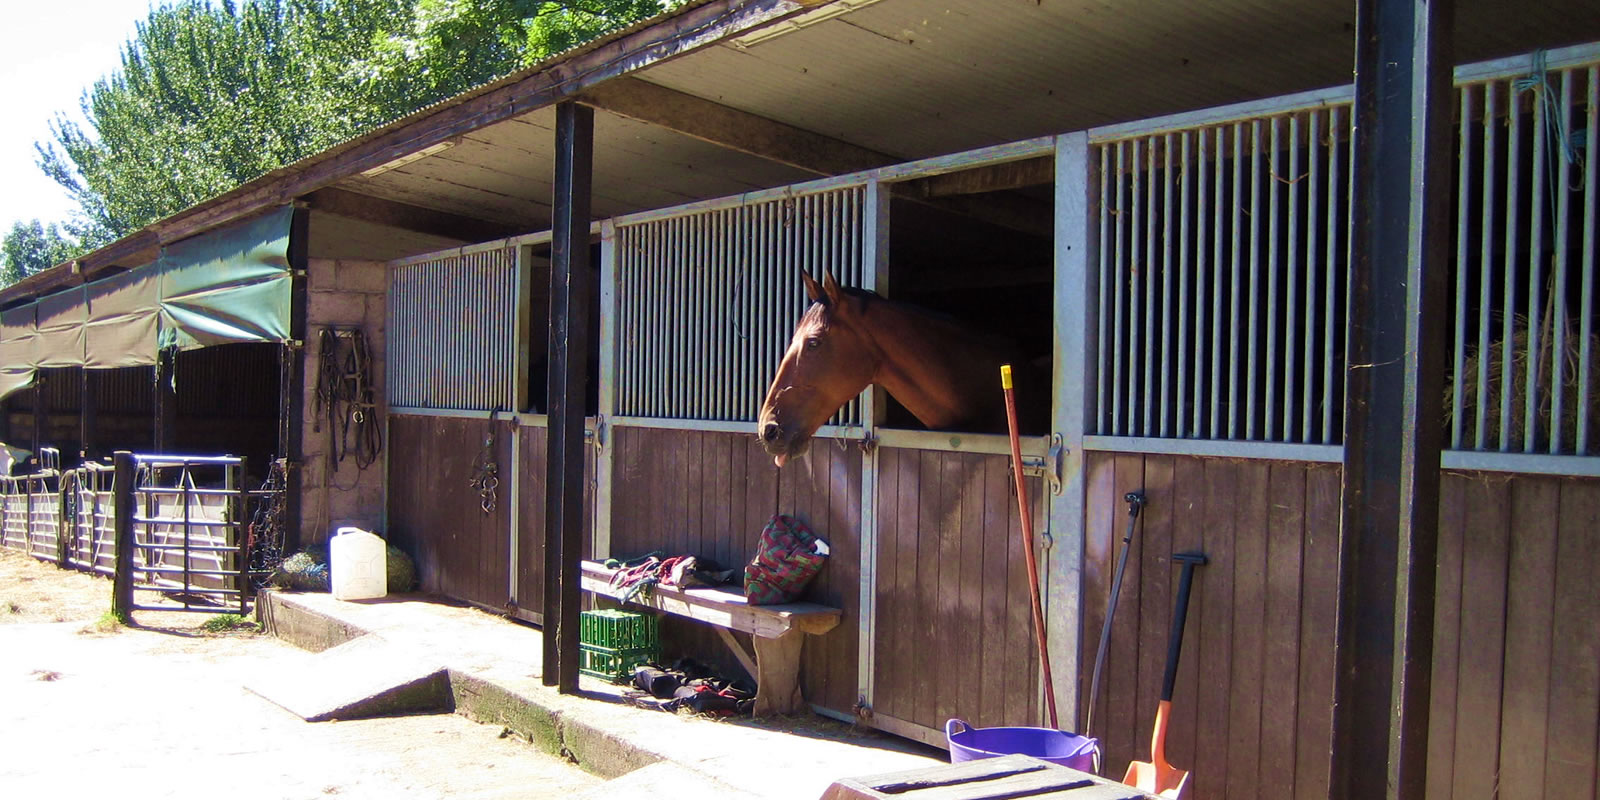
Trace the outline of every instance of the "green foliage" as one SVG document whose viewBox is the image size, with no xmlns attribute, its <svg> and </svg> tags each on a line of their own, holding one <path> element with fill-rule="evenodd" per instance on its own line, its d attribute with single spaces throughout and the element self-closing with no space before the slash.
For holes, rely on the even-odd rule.
<svg viewBox="0 0 1600 800">
<path fill-rule="evenodd" d="M 16 221 L 0 243 L 0 286 L 9 285 L 36 272 L 67 261 L 80 253 L 81 249 L 77 243 L 61 233 L 56 224 L 52 223 L 46 226 L 36 219 L 29 222 Z"/>
<path fill-rule="evenodd" d="M 209 618 L 202 624 L 201 628 L 208 633 L 225 633 L 238 630 L 254 632 L 259 629 L 257 623 L 247 619 L 237 614 L 221 614 Z"/>
<path fill-rule="evenodd" d="M 79 217 L 67 227 L 86 249 L 101 246 L 150 223 L 414 111 L 537 62 L 612 29 L 652 16 L 665 8 L 661 0 L 227 0 L 174 0 L 153 8 L 123 51 L 121 70 L 96 82 L 80 99 L 88 130 L 59 114 L 52 125 L 52 142 L 38 144 L 39 167 L 75 197 Z"/>
</svg>

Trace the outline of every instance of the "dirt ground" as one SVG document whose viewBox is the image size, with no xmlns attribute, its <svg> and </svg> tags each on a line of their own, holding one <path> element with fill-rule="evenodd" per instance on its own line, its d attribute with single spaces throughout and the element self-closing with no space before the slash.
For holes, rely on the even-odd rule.
<svg viewBox="0 0 1600 800">
<path fill-rule="evenodd" d="M 221 793 L 238 798 L 380 797 L 493 799 L 576 794 L 601 780 L 494 729 L 451 714 L 309 724 L 243 688 L 253 670 L 280 668 L 310 654 L 248 628 L 212 634 L 202 627 L 214 614 L 138 611 L 134 627 L 117 626 L 108 617 L 112 584 L 106 579 L 54 567 L 13 551 L 0 549 L 0 698 L 0 785 L 8 797 L 113 796 L 136 798 L 188 798 Z"/>
</svg>

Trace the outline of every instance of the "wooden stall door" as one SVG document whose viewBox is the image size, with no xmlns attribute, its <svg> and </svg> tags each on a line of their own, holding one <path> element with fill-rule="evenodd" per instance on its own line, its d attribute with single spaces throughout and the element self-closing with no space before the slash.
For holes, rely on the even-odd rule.
<svg viewBox="0 0 1600 800">
<path fill-rule="evenodd" d="M 946 721 L 956 716 L 977 727 L 1041 725 L 1038 657 L 1032 625 L 1028 575 L 1009 457 L 913 449 L 879 448 L 878 535 L 873 713 L 939 732 L 933 740 L 942 740 Z M 1048 519 L 1043 507 L 1047 494 L 1039 479 L 1028 480 L 1036 527 Z"/>
<path fill-rule="evenodd" d="M 1126 522 L 1125 492 L 1142 488 L 1149 500 L 1133 538 L 1090 734 L 1103 740 L 1106 775 L 1121 775 L 1130 760 L 1147 760 L 1180 571 L 1172 554 L 1198 549 L 1210 560 L 1195 573 L 1166 750 L 1171 763 L 1189 771 L 1195 800 L 1243 797 L 1325 797 L 1328 783 L 1340 474 L 1336 466 L 1276 461 L 1097 453 L 1088 458 L 1082 658 L 1078 687 L 1084 707 Z"/>
<path fill-rule="evenodd" d="M 390 418 L 388 507 L 390 540 L 415 558 L 424 589 L 497 611 L 506 609 L 510 596 L 510 443 L 517 430 L 513 421 L 448 417 L 395 415 Z M 471 484 L 477 462 L 482 458 L 486 434 L 493 432 L 492 454 L 501 479 L 493 512 L 485 512 L 481 495 Z"/>
<path fill-rule="evenodd" d="M 519 442 L 518 471 L 519 490 L 516 564 L 515 607 L 513 614 L 521 619 L 542 624 L 544 606 L 546 485 L 548 448 L 547 444 L 548 428 L 541 425 L 529 425 L 518 429 Z M 592 558 L 595 524 L 594 499 L 596 452 L 592 446 L 584 450 L 584 558 Z"/>
</svg>

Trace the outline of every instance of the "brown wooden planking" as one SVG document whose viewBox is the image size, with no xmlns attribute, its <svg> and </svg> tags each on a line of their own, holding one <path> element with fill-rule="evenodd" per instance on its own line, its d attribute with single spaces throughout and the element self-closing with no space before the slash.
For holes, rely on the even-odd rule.
<svg viewBox="0 0 1600 800">
<path fill-rule="evenodd" d="M 1138 742 L 1141 719 L 1154 714 L 1155 708 L 1143 709 L 1138 707 L 1138 654 L 1144 634 L 1139 629 L 1144 570 L 1140 552 L 1147 536 L 1141 529 L 1135 533 L 1113 618 L 1113 626 L 1106 664 L 1102 674 L 1102 688 L 1107 700 L 1106 727 L 1107 739 L 1107 763 L 1113 765 L 1110 772 L 1119 772 L 1130 761 L 1140 757 L 1149 744 Z M 1124 493 L 1144 487 L 1144 457 L 1136 455 L 1116 455 L 1115 460 L 1115 477 L 1112 502 L 1117 504 Z M 1114 584 L 1115 565 L 1121 551 L 1121 531 L 1117 531 L 1112 563 L 1108 574 Z"/>
<path fill-rule="evenodd" d="M 1191 769 L 1198 764 L 1197 745 L 1199 734 L 1197 702 L 1199 697 L 1200 673 L 1199 622 L 1203 617 L 1206 585 L 1197 581 L 1191 590 L 1188 627 L 1189 657 L 1181 659 L 1174 691 L 1176 697 L 1186 698 L 1186 702 L 1174 704 L 1167 749 L 1169 761 Z M 1204 463 L 1200 458 L 1178 457 L 1173 459 L 1173 488 L 1168 501 L 1172 508 L 1173 520 L 1172 551 L 1177 552 L 1203 550 L 1203 512 L 1205 504 Z M 1180 577 L 1175 570 L 1171 581 L 1177 581 Z"/>
<path fill-rule="evenodd" d="M 940 552 L 940 493 L 938 488 L 944 454 L 936 451 L 918 451 L 914 457 L 918 463 L 918 478 L 915 484 L 918 500 L 918 524 L 914 532 L 916 543 L 916 595 L 915 616 L 907 615 L 916 621 L 910 632 L 914 643 L 912 652 L 921 654 L 921 659 L 926 659 L 928 654 L 938 652 L 934 647 L 940 626 L 937 612 L 939 598 L 938 571 Z M 933 728 L 939 727 L 943 721 L 936 719 L 936 691 L 930 691 L 925 685 L 910 698 L 911 713 L 907 721 Z M 907 487 L 902 483 L 902 492 Z"/>
<path fill-rule="evenodd" d="M 1146 760 L 1164 673 L 1168 640 L 1164 633 L 1170 630 L 1177 575 L 1172 560 L 1173 529 L 1177 523 L 1172 508 L 1173 458 L 1147 455 L 1143 460 L 1143 479 L 1138 487 L 1126 483 L 1126 489 L 1143 488 L 1149 501 L 1141 517 L 1142 521 L 1130 560 L 1139 558 L 1141 580 L 1137 594 L 1131 594 L 1130 599 L 1137 598 L 1138 604 L 1127 609 L 1138 621 L 1137 685 L 1134 706 L 1136 725 L 1134 759 Z M 1178 699 L 1181 705 L 1192 704 L 1193 697 Z M 1125 519 L 1119 535 L 1127 529 Z"/>
<path fill-rule="evenodd" d="M 1525 477 L 1512 481 L 1512 507 L 1505 646 L 1505 668 L 1508 679 L 1503 682 L 1499 796 L 1507 800 L 1545 797 L 1544 767 L 1551 681 L 1551 653 L 1559 503 L 1559 486 L 1555 480 Z"/>
<path fill-rule="evenodd" d="M 1600 582 L 1600 550 L 1594 539 L 1600 528 L 1600 482 L 1589 480 L 1560 480 L 1559 546 L 1555 578 L 1554 630 L 1551 655 L 1552 684 L 1550 713 L 1547 730 L 1546 786 L 1573 800 L 1592 800 L 1596 795 L 1597 726 L 1600 722 L 1600 603 L 1595 588 Z"/>
<path fill-rule="evenodd" d="M 1016 659 L 1010 654 L 1007 625 L 1007 593 L 1009 516 L 1012 502 L 1008 492 L 1011 481 L 1009 464 L 997 459 L 984 461 L 983 488 L 983 513 L 984 545 L 982 550 L 981 619 L 982 674 L 989 678 L 977 682 L 981 691 L 979 704 L 981 712 L 967 721 L 978 727 L 996 727 L 1010 724 L 1005 711 L 1006 683 L 1001 676 L 1014 667 Z"/>
<path fill-rule="evenodd" d="M 1334 677 L 1334 637 L 1337 594 L 1338 543 L 1341 507 L 1341 468 L 1323 465 L 1306 466 L 1305 532 L 1302 544 L 1300 634 L 1294 797 L 1319 797 L 1328 795 L 1331 764 L 1329 757 L 1332 741 L 1332 704 Z"/>
<path fill-rule="evenodd" d="M 411 544 L 427 589 L 458 599 L 495 608 L 504 607 L 508 592 L 509 483 L 504 486 L 495 513 L 485 514 L 480 507 L 481 499 L 469 484 L 489 423 L 485 420 L 398 416 L 391 418 L 390 497 L 390 528 L 402 541 Z M 500 464 L 509 464 L 511 423 L 497 423 L 493 458 Z"/>
<path fill-rule="evenodd" d="M 854 708 L 862 684 L 858 675 L 858 658 L 860 615 L 861 515 L 860 489 L 863 460 L 860 449 L 852 444 L 842 442 L 829 449 L 830 464 L 826 529 L 832 550 L 825 595 L 813 599 L 843 609 L 840 627 L 807 643 L 817 643 L 816 657 L 810 660 L 802 676 L 811 701 L 836 711 L 847 712 Z"/>
<path fill-rule="evenodd" d="M 1082 584 L 1082 634 L 1080 638 L 1080 663 L 1083 667 L 1078 676 L 1080 706 L 1086 718 L 1095 659 L 1104 621 L 1117 544 L 1121 533 L 1113 530 L 1121 522 L 1111 498 L 1115 488 L 1115 459 L 1107 454 L 1092 451 L 1086 455 L 1086 500 Z M 1106 727 L 1106 708 L 1103 689 L 1093 712 L 1094 730 L 1084 731 L 1090 735 L 1099 736 Z"/>
<path fill-rule="evenodd" d="M 543 614 L 545 501 L 546 428 L 527 427 L 520 430 L 520 506 L 516 511 L 519 515 L 518 542 L 518 606 L 524 611 Z"/>
<path fill-rule="evenodd" d="M 1456 718 L 1473 724 L 1458 726 L 1455 743 L 1455 797 L 1493 797 L 1499 784 L 1502 676 L 1506 649 L 1506 599 L 1510 520 L 1510 493 L 1508 480 L 1500 476 L 1473 477 L 1465 490 L 1467 527 L 1463 534 L 1462 583 L 1473 591 L 1463 593 L 1461 607 L 1460 653 Z"/>
<path fill-rule="evenodd" d="M 1215 459 L 1206 459 L 1204 481 L 1206 497 L 1203 518 L 1202 548 L 1210 561 L 1195 578 L 1195 583 L 1206 587 L 1205 600 L 1197 626 L 1196 651 L 1200 669 L 1200 686 L 1195 699 L 1199 730 L 1204 732 L 1198 740 L 1191 778 L 1197 798 L 1218 798 L 1226 796 L 1230 717 L 1230 679 L 1232 675 L 1232 650 L 1234 601 L 1230 589 L 1233 578 L 1233 514 L 1236 503 L 1237 462 Z"/>
<path fill-rule="evenodd" d="M 698 431 L 686 431 L 683 436 L 684 458 L 684 519 L 682 544 L 677 552 L 699 554 L 704 552 L 704 545 L 715 537 L 706 533 L 704 515 L 706 506 L 715 500 L 714 494 L 721 487 L 707 480 L 704 457 L 704 439 L 709 433 Z"/>
<path fill-rule="evenodd" d="M 903 618 L 905 602 L 902 593 L 904 563 L 901 556 L 899 536 L 904 523 L 904 504 L 899 486 L 904 451 L 879 447 L 877 458 L 879 473 L 877 484 L 878 529 L 875 640 L 875 656 L 873 664 L 874 695 L 871 699 L 875 711 L 898 717 L 903 713 L 899 707 L 900 696 L 894 690 L 904 671 L 905 642 L 898 632 L 898 624 Z"/>
<path fill-rule="evenodd" d="M 937 505 L 937 531 L 938 545 L 935 584 L 936 605 L 925 610 L 937 619 L 933 632 L 931 652 L 938 653 L 947 666 L 946 674 L 955 680 L 939 680 L 937 690 L 930 692 L 933 702 L 932 727 L 938 727 L 955 715 L 961 706 L 959 682 L 972 672 L 963 672 L 957 624 L 961 613 L 962 595 L 967 589 L 961 582 L 962 525 L 960 515 L 962 487 L 961 472 L 968 457 L 958 453 L 946 453 L 940 458 L 936 484 L 931 493 Z"/>
<path fill-rule="evenodd" d="M 1453 793 L 1455 731 L 1462 593 L 1462 553 L 1465 518 L 1464 493 L 1468 480 L 1458 474 L 1441 474 L 1439 508 L 1439 534 L 1437 544 L 1436 590 L 1426 784 L 1426 796 L 1431 799 L 1447 800 Z"/>
<path fill-rule="evenodd" d="M 1228 733 L 1227 797 L 1256 797 L 1260 754 L 1266 613 L 1267 504 L 1271 495 L 1269 462 L 1254 460 L 1233 464 L 1236 479 L 1232 526 L 1232 559 L 1233 609 Z M 1210 565 L 1198 569 L 1196 579 L 1204 580 L 1212 577 Z"/>
<path fill-rule="evenodd" d="M 1269 467 L 1271 475 L 1263 534 L 1266 540 L 1266 591 L 1261 706 L 1261 724 L 1257 797 L 1291 797 L 1294 789 L 1294 763 L 1299 664 L 1302 548 L 1305 536 L 1306 466 L 1290 462 L 1272 462 Z"/>
<path fill-rule="evenodd" d="M 982 625 L 983 594 L 986 588 L 982 579 L 982 555 L 987 543 L 983 526 L 985 479 L 985 460 L 981 457 L 966 457 L 960 462 L 958 491 L 960 498 L 958 521 L 960 533 L 957 566 L 954 577 L 960 590 L 956 617 L 951 622 L 950 652 L 959 676 L 964 677 L 954 685 L 954 701 L 951 715 L 970 720 L 982 714 L 980 680 L 975 677 L 988 674 L 983 671 L 981 645 L 972 635 Z"/>
</svg>

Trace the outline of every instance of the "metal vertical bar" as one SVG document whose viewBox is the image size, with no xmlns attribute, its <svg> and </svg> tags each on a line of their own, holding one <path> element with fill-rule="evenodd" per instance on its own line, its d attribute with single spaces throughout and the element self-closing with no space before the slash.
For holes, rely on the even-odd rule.
<svg viewBox="0 0 1600 800">
<path fill-rule="evenodd" d="M 739 344 L 736 321 L 736 299 L 734 289 L 737 283 L 744 242 L 738 238 L 741 213 L 739 207 L 731 207 L 724 210 L 717 234 L 722 256 L 718 261 L 717 278 L 719 306 L 716 310 L 719 319 L 721 346 L 717 362 L 719 373 L 729 379 L 717 381 L 724 387 L 719 419 L 730 420 L 739 418 L 737 406 L 742 396 L 747 393 L 743 384 L 738 378 L 739 367 L 736 355 Z"/>
<path fill-rule="evenodd" d="M 1470 207 L 1473 203 L 1468 191 L 1472 183 L 1472 100 L 1475 96 L 1472 86 L 1461 86 L 1461 140 L 1456 148 L 1456 265 L 1456 333 L 1454 337 L 1454 360 L 1450 363 L 1454 389 L 1450 396 L 1450 450 L 1462 450 L 1462 404 L 1466 395 L 1467 330 L 1467 242 L 1470 236 Z"/>
<path fill-rule="evenodd" d="M 1567 322 L 1569 189 L 1569 169 L 1563 161 L 1568 142 L 1558 141 L 1559 150 L 1548 154 L 1557 167 L 1556 216 L 1553 240 L 1555 255 L 1554 288 L 1552 294 L 1551 381 L 1550 441 L 1549 450 L 1552 454 L 1563 452 L 1565 369 Z M 1572 70 L 1563 70 L 1560 75 L 1560 133 L 1571 131 L 1571 92 Z M 1546 85 L 1541 91 L 1550 90 Z"/>
<path fill-rule="evenodd" d="M 1257 282 L 1261 279 L 1261 152 L 1261 133 L 1259 120 L 1252 120 L 1251 186 L 1250 269 L 1251 287 L 1249 299 L 1249 312 L 1246 375 L 1247 390 L 1245 428 L 1245 439 L 1257 439 L 1256 413 L 1258 393 L 1257 389 L 1258 311 L 1260 304 L 1260 293 Z"/>
<path fill-rule="evenodd" d="M 859 694 L 869 707 L 874 701 L 875 687 L 877 629 L 876 599 L 879 587 L 878 554 L 879 521 L 877 481 L 881 448 L 864 448 L 861 465 L 860 502 L 861 511 L 859 544 L 858 637 L 858 662 L 857 669 Z M 888 284 L 890 188 L 874 180 L 864 187 L 860 196 L 859 233 L 861 287 L 887 296 Z M 881 388 L 871 386 L 866 391 L 861 423 L 870 437 L 883 423 L 885 394 Z"/>
<path fill-rule="evenodd" d="M 1098 425 L 1088 387 L 1105 385 L 1093 375 L 1104 368 L 1104 359 L 1095 360 L 1096 347 L 1089 340 L 1097 329 L 1103 331 L 1103 319 L 1096 319 L 1096 311 L 1104 312 L 1105 285 L 1097 281 L 1096 264 L 1102 265 L 1098 276 L 1105 276 L 1103 257 L 1095 250 L 1105 250 L 1104 219 L 1097 229 L 1094 214 L 1109 215 L 1114 210 L 1104 202 L 1105 182 L 1102 174 L 1097 197 L 1094 183 L 1095 149 L 1084 132 L 1057 136 L 1055 167 L 1055 264 L 1052 349 L 1053 430 L 1058 431 L 1063 454 L 1061 491 L 1049 499 L 1049 529 L 1056 542 L 1083 542 L 1086 496 L 1083 439 Z M 1057 546 L 1048 549 L 1046 608 L 1050 662 L 1066 676 L 1081 672 L 1078 643 L 1082 638 L 1082 616 L 1075 611 L 1082 606 L 1083 547 Z M 1078 694 L 1069 681 L 1057 684 L 1063 724 L 1076 725 L 1083 719 Z M 1104 146 L 1098 166 L 1105 168 Z"/>
<path fill-rule="evenodd" d="M 1589 438 L 1592 379 L 1591 370 L 1595 282 L 1596 244 L 1596 207 L 1600 202 L 1600 67 L 1591 66 L 1587 75 L 1588 96 L 1586 122 L 1587 136 L 1585 154 L 1584 212 L 1582 256 L 1578 375 L 1577 418 L 1574 452 L 1581 455 L 1589 454 Z"/>
<path fill-rule="evenodd" d="M 1227 219 L 1225 200 L 1226 160 L 1225 126 L 1213 127 L 1213 157 L 1215 164 L 1213 187 L 1214 199 L 1209 227 L 1212 232 L 1212 290 L 1209 304 L 1212 314 L 1210 344 L 1212 361 L 1210 373 L 1210 412 L 1206 434 L 1207 438 L 1222 438 L 1221 420 L 1223 376 L 1223 314 L 1225 266 L 1224 255 L 1225 228 Z M 1231 330 L 1234 324 L 1234 319 L 1230 317 L 1227 323 Z"/>
<path fill-rule="evenodd" d="M 599 306 L 599 369 L 595 465 L 591 556 L 602 559 L 611 556 L 611 511 L 613 502 L 614 430 L 610 421 L 617 415 L 618 388 L 622 377 L 619 373 L 619 301 L 622 234 L 608 218 L 601 223 L 600 237 Z M 519 556 L 524 529 L 520 523 L 519 506 L 521 479 L 512 483 L 514 496 L 511 515 L 512 539 L 514 544 L 511 573 L 513 577 L 511 597 L 516 598 L 520 595 L 519 575 L 523 561 Z M 521 432 L 514 429 L 512 436 L 512 469 L 521 470 Z M 534 542 L 529 541 L 529 552 L 533 551 Z"/>
<path fill-rule="evenodd" d="M 1209 319 L 1209 300 L 1214 300 L 1214 295 L 1208 298 L 1207 289 L 1209 284 L 1208 235 L 1214 240 L 1219 232 L 1211 227 L 1209 200 L 1211 168 L 1208 160 L 1207 135 L 1216 133 L 1216 128 L 1200 129 L 1196 136 L 1196 156 L 1193 169 L 1196 173 L 1196 212 L 1194 222 L 1195 240 L 1194 251 L 1196 266 L 1193 300 L 1195 312 L 1194 345 L 1191 361 L 1193 377 L 1192 413 L 1187 435 L 1201 437 L 1214 438 L 1214 433 L 1203 426 L 1205 415 L 1204 399 L 1207 376 L 1205 368 L 1210 350 L 1216 340 L 1207 338 Z M 1213 383 L 1215 376 L 1209 377 Z"/>
<path fill-rule="evenodd" d="M 1098 314 L 1096 369 L 1096 404 L 1088 432 L 1099 434 L 1109 433 L 1107 416 L 1114 401 L 1107 378 L 1111 373 L 1107 355 L 1113 348 L 1108 329 L 1111 313 L 1108 304 L 1107 289 L 1113 284 L 1112 263 L 1108 260 L 1113 252 L 1110 240 L 1110 220 L 1118 216 L 1120 205 L 1109 197 L 1110 149 L 1104 145 L 1098 145 L 1093 148 L 1099 155 L 1099 213 L 1098 262 L 1099 278 L 1096 295 Z"/>
<path fill-rule="evenodd" d="M 706 235 L 712 220 L 710 213 L 702 213 L 685 218 L 689 228 L 689 239 L 684 258 L 692 293 L 691 310 L 697 316 L 696 324 L 687 325 L 690 344 L 691 403 L 688 416 L 695 419 L 708 419 L 709 388 L 706 378 L 708 358 L 710 311 L 706 286 L 707 264 Z"/>
<path fill-rule="evenodd" d="M 1169 421 L 1169 393 L 1172 389 L 1173 373 L 1172 334 L 1174 307 L 1172 266 L 1173 190 L 1175 179 L 1173 168 L 1173 133 L 1166 136 L 1164 188 L 1164 230 L 1166 242 L 1163 248 L 1163 279 L 1162 362 L 1159 430 L 1162 436 L 1172 435 Z M 1180 191 L 1183 216 L 1180 223 L 1178 279 L 1182 296 L 1177 305 L 1179 335 L 1185 344 L 1179 350 L 1177 367 L 1181 374 L 1184 370 L 1184 360 L 1188 359 L 1186 334 L 1187 316 L 1187 259 L 1188 253 L 1187 186 L 1186 182 Z M 1182 148 L 1182 159 L 1177 180 L 1187 180 L 1190 132 L 1181 134 Z M 1186 385 L 1181 377 L 1177 379 L 1176 420 L 1181 432 Z"/>
<path fill-rule="evenodd" d="M 1269 158 L 1268 185 L 1267 246 L 1268 250 L 1266 316 L 1262 326 L 1266 342 L 1266 359 L 1262 365 L 1265 399 L 1263 438 L 1270 440 L 1277 437 L 1279 418 L 1288 416 L 1278 410 L 1280 361 L 1279 292 L 1280 255 L 1279 232 L 1282 209 L 1279 186 L 1285 179 L 1280 170 L 1279 155 L 1282 149 L 1280 134 L 1280 117 L 1269 118 L 1271 152 Z"/>
<path fill-rule="evenodd" d="M 1238 401 L 1240 392 L 1239 379 L 1241 360 L 1240 354 L 1241 316 L 1241 298 L 1242 244 L 1241 216 L 1243 212 L 1243 123 L 1235 123 L 1233 127 L 1233 170 L 1232 193 L 1230 303 L 1229 326 L 1230 331 L 1228 439 L 1236 439 L 1239 435 L 1240 415 Z"/>
<path fill-rule="evenodd" d="M 1157 252 L 1158 238 L 1156 221 L 1158 208 L 1157 177 L 1157 139 L 1151 136 L 1148 143 L 1145 204 L 1146 208 L 1145 232 L 1146 242 L 1143 264 L 1140 271 L 1145 303 L 1143 312 L 1144 326 L 1143 348 L 1141 358 L 1144 368 L 1140 385 L 1143 409 L 1141 434 L 1148 436 L 1156 433 L 1153 417 L 1156 389 L 1153 375 L 1157 364 L 1155 319 L 1157 310 L 1155 299 L 1158 284 L 1151 272 L 1161 265 Z"/>
<path fill-rule="evenodd" d="M 1124 305 L 1124 286 L 1128 283 L 1129 263 L 1125 248 L 1125 235 L 1127 223 L 1125 161 L 1126 141 L 1117 141 L 1116 146 L 1116 194 L 1114 251 L 1110 278 L 1113 292 L 1112 316 L 1113 320 L 1113 336 L 1111 345 L 1112 369 L 1111 433 L 1118 436 L 1126 435 L 1122 412 L 1127 395 L 1122 380 L 1123 357 L 1127 350 L 1123 329 Z"/>
<path fill-rule="evenodd" d="M 1135 139 L 1132 143 L 1132 180 L 1130 240 L 1131 253 L 1128 264 L 1129 326 L 1128 351 L 1130 359 L 1127 372 L 1128 426 L 1134 435 L 1145 435 L 1140 415 L 1139 366 L 1147 357 L 1145 341 L 1141 339 L 1142 285 L 1147 276 L 1149 251 L 1142 247 L 1146 224 L 1143 218 L 1145 199 L 1143 184 L 1144 159 L 1141 140 Z"/>
<path fill-rule="evenodd" d="M 1527 366 L 1526 384 L 1524 390 L 1524 417 L 1523 450 L 1530 453 L 1535 450 L 1540 401 L 1538 391 L 1541 381 L 1544 324 L 1543 315 L 1544 298 L 1543 285 L 1544 203 L 1546 160 L 1551 154 L 1545 152 L 1545 116 L 1540 110 L 1547 86 L 1542 82 L 1534 91 L 1532 116 L 1533 126 L 1531 141 L 1532 154 L 1529 201 L 1530 223 L 1527 247 L 1528 271 L 1527 313 L 1527 351 L 1524 355 Z"/>
<path fill-rule="evenodd" d="M 1491 343 L 1491 322 L 1493 275 L 1493 254 L 1495 235 L 1494 214 L 1497 185 L 1496 155 L 1498 142 L 1498 117 L 1495 82 L 1484 83 L 1484 107 L 1482 127 L 1483 144 L 1479 267 L 1479 282 L 1478 359 L 1474 398 L 1475 429 L 1473 439 L 1473 450 L 1488 450 L 1489 378 Z"/>
<path fill-rule="evenodd" d="M 1345 275 L 1344 262 L 1339 261 L 1339 223 L 1350 210 L 1339 208 L 1339 179 L 1349 180 L 1349 174 L 1339 168 L 1339 155 L 1347 138 L 1347 128 L 1339 123 L 1339 106 L 1328 108 L 1328 246 L 1328 253 L 1322 267 L 1323 280 L 1322 287 L 1322 445 L 1333 445 L 1333 414 L 1334 398 L 1339 397 L 1334 390 L 1334 320 L 1338 320 L 1338 295 L 1339 275 Z"/>
<path fill-rule="evenodd" d="M 1319 244 L 1320 194 L 1321 166 L 1325 158 L 1318 142 L 1323 132 L 1321 111 L 1314 109 L 1310 114 L 1307 129 L 1307 157 L 1309 169 L 1306 194 L 1307 210 L 1306 220 L 1305 273 L 1306 278 L 1302 308 L 1304 348 L 1301 405 L 1302 413 L 1300 442 L 1314 443 L 1313 424 L 1315 403 L 1314 381 L 1316 373 L 1316 345 L 1317 291 Z M 1324 308 L 1323 314 L 1332 314 L 1332 308 Z"/>
<path fill-rule="evenodd" d="M 1282 330 L 1284 363 L 1282 405 L 1282 441 L 1294 441 L 1294 401 L 1298 393 L 1296 382 L 1298 368 L 1294 318 L 1295 304 L 1299 294 L 1298 282 L 1300 271 L 1299 188 L 1301 184 L 1299 139 L 1300 124 L 1298 115 L 1290 115 L 1288 122 L 1289 171 L 1287 176 L 1273 183 L 1286 183 L 1288 199 L 1288 220 L 1286 264 L 1286 282 L 1283 300 Z"/>
<path fill-rule="evenodd" d="M 756 237 L 758 266 L 756 280 L 752 285 L 751 300 L 753 312 L 751 331 L 754 341 L 752 362 L 757 382 L 763 385 L 770 385 L 772 374 L 766 369 L 766 356 L 769 348 L 768 329 L 768 320 L 774 296 L 769 285 L 771 262 L 775 255 L 776 244 L 772 236 L 772 211 L 777 202 L 768 202 L 758 206 L 757 231 Z"/>
<path fill-rule="evenodd" d="M 1506 162 L 1506 201 L 1503 310 L 1502 322 L 1501 359 L 1500 451 L 1509 451 L 1511 447 L 1514 381 L 1513 365 L 1515 361 L 1512 350 L 1515 338 L 1516 254 L 1519 215 L 1517 211 L 1520 195 L 1518 153 L 1520 149 L 1522 121 L 1514 88 L 1508 95 L 1507 111 L 1510 121 Z"/>
</svg>

